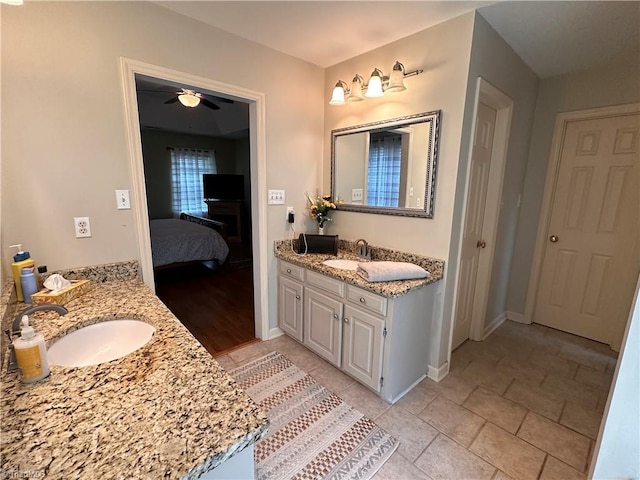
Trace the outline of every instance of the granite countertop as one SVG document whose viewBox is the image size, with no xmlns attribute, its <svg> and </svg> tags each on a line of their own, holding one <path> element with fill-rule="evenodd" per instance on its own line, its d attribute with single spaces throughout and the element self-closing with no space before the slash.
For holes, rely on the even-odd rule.
<svg viewBox="0 0 640 480">
<path fill-rule="evenodd" d="M 369 282 L 354 271 L 333 268 L 323 264 L 326 259 L 345 259 L 363 261 L 367 261 L 357 256 L 354 242 L 340 240 L 338 251 L 337 255 L 311 253 L 303 255 L 297 254 L 292 251 L 292 245 L 297 246 L 297 240 L 281 240 L 274 243 L 274 257 L 341 280 L 359 287 L 390 298 L 401 296 L 411 291 L 439 281 L 443 278 L 444 261 L 439 259 L 368 245 L 371 249 L 371 261 L 393 261 L 415 263 L 430 272 L 426 278 L 415 280 L 402 280 L 383 282 Z"/>
<path fill-rule="evenodd" d="M 141 319 L 157 328 L 154 337 L 143 347 L 127 356 L 101 365 L 79 368 L 51 366 L 51 376 L 34 384 L 20 383 L 17 373 L 6 373 L 6 365 L 1 369 L 2 413 L 1 472 L 8 475 L 30 474 L 30 478 L 79 478 L 96 479 L 149 478 L 197 478 L 265 435 L 269 422 L 261 409 L 239 388 L 235 382 L 139 278 L 94 283 L 91 291 L 66 305 L 70 313 L 64 316 L 48 311 L 36 312 L 31 318 L 34 328 L 45 335 L 47 343 L 85 325 L 123 317 Z M 26 305 L 17 304 L 18 311 Z"/>
</svg>

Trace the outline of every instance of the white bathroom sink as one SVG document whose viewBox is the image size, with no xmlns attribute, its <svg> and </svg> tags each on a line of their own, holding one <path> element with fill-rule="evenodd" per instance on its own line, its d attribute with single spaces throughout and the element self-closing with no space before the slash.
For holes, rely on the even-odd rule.
<svg viewBox="0 0 640 480">
<path fill-rule="evenodd" d="M 120 358 L 133 352 L 147 343 L 155 333 L 155 328 L 147 323 L 139 320 L 129 319 L 119 319 L 93 324 L 82 328 L 70 333 L 54 343 L 47 351 L 49 364 L 70 367 L 81 367 L 95 365 Z"/>
<path fill-rule="evenodd" d="M 330 259 L 323 262 L 323 264 L 333 268 L 339 269 L 346 270 L 356 271 L 359 261 L 354 260 L 342 259 Z"/>
</svg>

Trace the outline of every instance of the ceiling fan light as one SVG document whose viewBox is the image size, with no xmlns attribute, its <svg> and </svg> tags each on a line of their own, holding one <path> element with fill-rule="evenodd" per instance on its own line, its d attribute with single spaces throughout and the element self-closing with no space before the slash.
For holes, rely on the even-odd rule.
<svg viewBox="0 0 640 480">
<path fill-rule="evenodd" d="M 178 101 L 179 99 L 180 103 L 186 107 L 194 108 L 200 104 L 200 98 L 194 94 L 190 93 L 183 93 L 178 96 Z"/>
<path fill-rule="evenodd" d="M 382 76 L 380 71 L 376 68 L 372 73 L 368 83 L 367 90 L 364 97 L 371 98 L 380 97 L 384 95 L 382 87 Z"/>
</svg>

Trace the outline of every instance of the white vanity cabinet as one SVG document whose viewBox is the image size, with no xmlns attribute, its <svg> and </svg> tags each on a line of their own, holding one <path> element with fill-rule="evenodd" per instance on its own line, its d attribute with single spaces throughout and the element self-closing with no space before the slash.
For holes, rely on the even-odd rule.
<svg viewBox="0 0 640 480">
<path fill-rule="evenodd" d="M 321 273 L 279 260 L 279 291 L 278 320 L 280 329 L 325 359 L 377 393 L 392 404 L 425 377 L 428 367 L 428 339 L 435 289 L 431 284 L 394 298 L 389 298 Z"/>
</svg>

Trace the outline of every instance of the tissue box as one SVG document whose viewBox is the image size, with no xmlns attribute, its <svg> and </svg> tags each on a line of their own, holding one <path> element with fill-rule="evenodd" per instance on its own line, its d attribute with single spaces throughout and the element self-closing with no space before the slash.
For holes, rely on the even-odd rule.
<svg viewBox="0 0 640 480">
<path fill-rule="evenodd" d="M 54 293 L 50 290 L 44 289 L 36 293 L 31 295 L 31 299 L 34 305 L 52 304 L 63 305 L 82 295 L 91 289 L 91 284 L 89 280 L 71 280 L 72 285 Z"/>
</svg>

